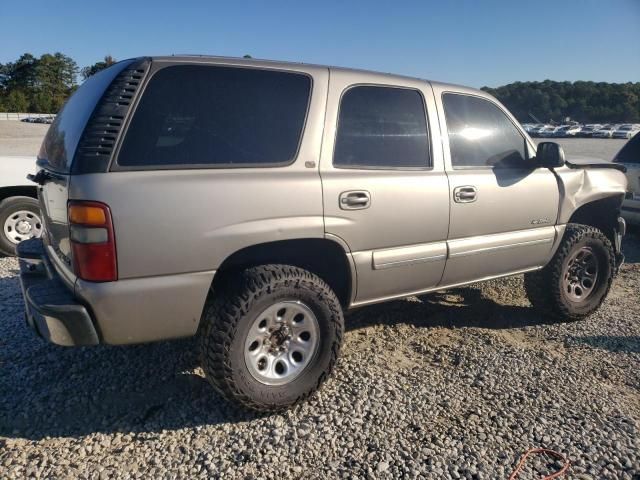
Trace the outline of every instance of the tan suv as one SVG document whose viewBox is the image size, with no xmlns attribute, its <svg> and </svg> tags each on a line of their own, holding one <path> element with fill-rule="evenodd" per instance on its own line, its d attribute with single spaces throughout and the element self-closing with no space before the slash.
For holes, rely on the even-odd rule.
<svg viewBox="0 0 640 480">
<path fill-rule="evenodd" d="M 337 360 L 343 335 L 343 310 L 503 276 L 526 273 L 526 288 L 533 305 L 549 315 L 578 320 L 594 311 L 605 298 L 622 257 L 620 247 L 625 222 L 618 217 L 627 184 L 622 166 L 613 163 L 578 165 L 566 162 L 558 144 L 544 142 L 537 148 L 510 113 L 483 91 L 406 77 L 321 66 L 226 58 L 174 57 L 135 58 L 121 62 L 88 79 L 70 99 L 51 127 L 39 153 L 37 175 L 45 235 L 18 245 L 28 323 L 44 338 L 61 345 L 125 344 L 199 335 L 203 367 L 211 383 L 225 396 L 254 410 L 277 410 L 307 397 L 327 378 Z"/>
</svg>

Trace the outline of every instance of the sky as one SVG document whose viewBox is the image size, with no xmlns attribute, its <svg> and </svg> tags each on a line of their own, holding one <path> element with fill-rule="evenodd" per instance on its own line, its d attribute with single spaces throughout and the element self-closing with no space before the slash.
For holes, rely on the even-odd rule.
<svg viewBox="0 0 640 480">
<path fill-rule="evenodd" d="M 108 53 L 118 59 L 147 55 L 182 54 L 203 54 L 229 56 L 251 55 L 258 58 L 362 68 L 478 87 L 487 86 L 495 87 L 516 81 L 553 80 L 584 80 L 614 82 L 640 81 L 640 0 L 518 0 L 329 1 L 245 1 L 155 0 L 151 1 L 27 0 L 19 2 L 3 0 L 0 6 L 0 63 L 13 61 L 26 51 L 38 55 L 59 51 L 73 58 L 81 68 L 100 60 Z"/>
</svg>

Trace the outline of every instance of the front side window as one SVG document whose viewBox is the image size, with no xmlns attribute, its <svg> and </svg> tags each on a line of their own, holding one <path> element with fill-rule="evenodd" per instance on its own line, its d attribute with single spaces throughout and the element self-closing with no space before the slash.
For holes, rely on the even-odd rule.
<svg viewBox="0 0 640 480">
<path fill-rule="evenodd" d="M 118 159 L 118 165 L 124 167 L 150 167 L 167 168 L 173 166 L 264 166 L 289 164 L 295 160 L 305 121 L 311 88 L 311 80 L 307 75 L 294 73 L 243 68 L 195 65 L 181 65 L 162 68 L 151 78 L 126 134 Z"/>
<path fill-rule="evenodd" d="M 502 110 L 493 103 L 485 99 L 469 95 L 448 93 L 443 95 L 443 103 L 447 125 L 451 157 L 453 167 L 497 167 L 520 168 L 527 167 L 526 141 L 519 131 Z"/>
<path fill-rule="evenodd" d="M 357 86 L 351 88 L 344 93 L 341 101 L 333 163 L 338 168 L 425 168 L 430 165 L 429 152 L 429 141 L 423 97 L 417 90 L 401 88 L 373 86 Z"/>
</svg>

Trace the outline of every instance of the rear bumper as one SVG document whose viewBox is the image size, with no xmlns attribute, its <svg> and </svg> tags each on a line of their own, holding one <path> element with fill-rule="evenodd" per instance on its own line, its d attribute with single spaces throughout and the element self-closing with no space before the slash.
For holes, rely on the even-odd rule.
<svg viewBox="0 0 640 480">
<path fill-rule="evenodd" d="M 21 273 L 20 277 L 23 293 L 27 322 L 40 336 L 53 343 L 66 346 L 81 346 L 102 343 L 116 345 L 142 343 L 191 336 L 197 332 L 204 305 L 216 271 L 209 271 L 150 277 L 135 278 L 101 283 L 76 279 L 71 286 L 62 280 L 40 239 L 24 241 L 17 247 Z"/>
<path fill-rule="evenodd" d="M 20 268 L 20 279 L 25 306 L 25 315 L 27 323 L 39 336 L 52 343 L 64 346 L 80 346 L 95 345 L 99 343 L 99 338 L 92 318 L 86 307 L 75 299 L 73 294 L 60 279 L 46 257 L 41 240 L 35 239 L 21 243 L 18 247 L 18 253 Z"/>
</svg>

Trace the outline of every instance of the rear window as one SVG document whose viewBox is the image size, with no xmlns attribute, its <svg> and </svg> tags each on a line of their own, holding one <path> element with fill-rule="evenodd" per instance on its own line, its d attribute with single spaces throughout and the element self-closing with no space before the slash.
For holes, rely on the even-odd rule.
<svg viewBox="0 0 640 480">
<path fill-rule="evenodd" d="M 305 74 L 244 68 L 192 65 L 163 67 L 152 77 L 136 110 L 119 153 L 117 162 L 120 167 L 132 169 L 157 168 L 211 167 L 275 166 L 288 164 L 295 161 L 306 117 L 311 89 L 311 78 Z"/>
<path fill-rule="evenodd" d="M 128 60 L 116 64 L 88 78 L 68 100 L 58 114 L 47 132 L 38 155 L 40 164 L 53 170 L 65 173 L 70 171 L 73 158 L 80 139 L 87 123 L 96 105 L 110 84 L 121 71 L 134 61 Z"/>
</svg>

